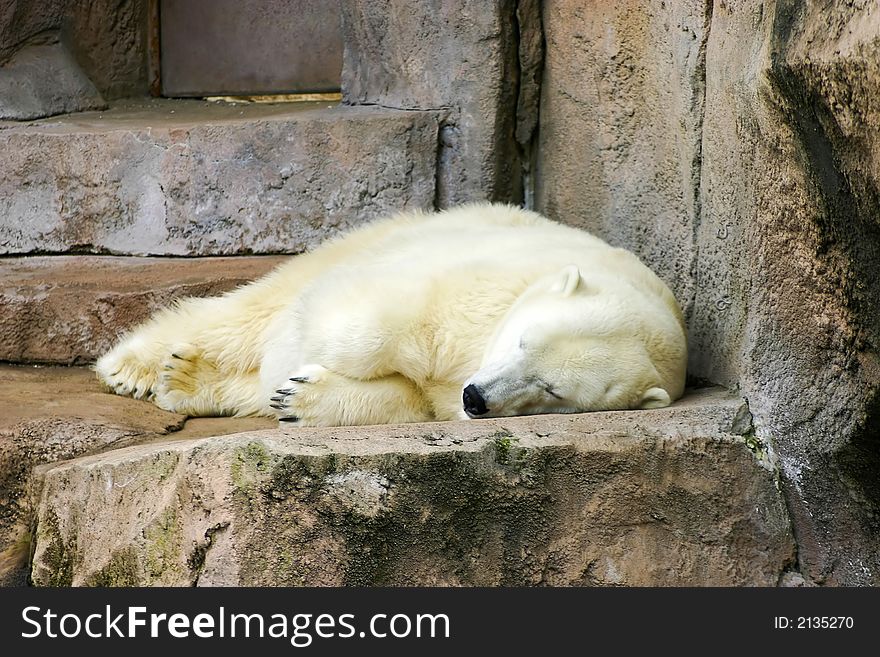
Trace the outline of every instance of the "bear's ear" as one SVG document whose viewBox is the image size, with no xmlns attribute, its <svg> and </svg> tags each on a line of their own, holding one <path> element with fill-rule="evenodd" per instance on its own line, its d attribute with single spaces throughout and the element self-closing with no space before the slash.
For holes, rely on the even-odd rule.
<svg viewBox="0 0 880 657">
<path fill-rule="evenodd" d="M 577 265 L 568 265 L 558 273 L 550 288 L 551 292 L 556 292 L 565 297 L 570 296 L 577 289 L 581 282 L 581 275 Z"/>
<path fill-rule="evenodd" d="M 643 409 L 660 408 L 668 406 L 671 402 L 670 395 L 663 389 L 658 387 L 654 387 L 647 390 L 642 396 L 639 408 Z"/>
</svg>

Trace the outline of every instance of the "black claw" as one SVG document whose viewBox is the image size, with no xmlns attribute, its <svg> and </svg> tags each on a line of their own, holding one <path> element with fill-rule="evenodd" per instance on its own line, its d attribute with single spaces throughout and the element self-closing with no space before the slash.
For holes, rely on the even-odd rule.
<svg viewBox="0 0 880 657">
<path fill-rule="evenodd" d="M 279 421 L 284 422 L 294 422 L 299 421 L 300 418 L 299 418 L 295 416 L 288 416 L 286 417 L 279 417 Z"/>
<path fill-rule="evenodd" d="M 311 380 L 307 377 L 293 377 L 289 379 L 289 380 L 293 382 L 300 383 L 307 383 Z"/>
<path fill-rule="evenodd" d="M 277 396 L 275 397 L 270 397 L 270 401 L 277 402 L 283 402 L 286 398 L 286 396 Z"/>
<path fill-rule="evenodd" d="M 269 406 L 272 408 L 279 410 L 284 410 L 287 408 L 286 405 L 278 404 L 270 404 Z"/>
<path fill-rule="evenodd" d="M 281 395 L 285 395 L 285 396 L 290 394 L 294 391 L 293 390 L 289 388 L 285 389 L 279 389 L 275 391 L 277 394 Z"/>
</svg>

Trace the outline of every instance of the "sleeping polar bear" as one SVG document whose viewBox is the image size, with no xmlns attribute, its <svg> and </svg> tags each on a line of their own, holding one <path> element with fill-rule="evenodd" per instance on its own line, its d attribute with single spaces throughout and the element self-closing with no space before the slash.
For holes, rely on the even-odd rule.
<svg viewBox="0 0 880 657">
<path fill-rule="evenodd" d="M 183 300 L 130 333 L 94 366 L 100 380 L 116 393 L 151 400 L 163 409 L 189 415 L 271 415 L 302 426 L 363 425 L 548 413 L 662 407 L 682 395 L 686 365 L 686 339 L 680 309 L 668 288 L 630 252 L 614 248 L 586 232 L 553 222 L 532 212 L 505 205 L 472 204 L 433 214 L 413 212 L 374 222 L 290 260 L 265 277 L 217 298 Z"/>
</svg>

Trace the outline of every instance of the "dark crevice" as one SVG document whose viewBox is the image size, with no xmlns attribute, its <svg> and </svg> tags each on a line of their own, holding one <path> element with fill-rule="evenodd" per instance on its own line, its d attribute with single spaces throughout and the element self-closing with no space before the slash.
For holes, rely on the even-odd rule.
<svg viewBox="0 0 880 657">
<path fill-rule="evenodd" d="M 351 106 L 374 107 L 406 112 L 442 112 L 454 110 L 455 108 L 451 106 L 425 107 L 405 107 L 372 102 L 358 101 L 356 102 L 347 102 L 344 104 Z"/>
<path fill-rule="evenodd" d="M 203 570 L 207 555 L 214 542 L 214 538 L 217 533 L 226 530 L 230 524 L 228 520 L 214 525 L 206 529 L 204 536 L 205 542 L 197 545 L 187 560 L 187 564 L 193 574 L 193 581 L 192 586 L 197 586 Z"/>
<path fill-rule="evenodd" d="M 691 182 L 693 190 L 692 257 L 690 265 L 690 278 L 693 284 L 687 299 L 683 300 L 683 314 L 688 325 L 696 302 L 696 297 L 699 287 L 699 269 L 700 247 L 699 233 L 702 222 L 702 176 L 704 133 L 704 122 L 706 109 L 707 67 L 707 55 L 713 15 L 713 0 L 706 0 L 704 4 L 703 25 L 703 33 L 698 50 L 696 69 L 692 81 L 694 96 L 691 109 L 696 118 L 694 129 L 697 135 L 693 157 L 691 163 Z"/>
<path fill-rule="evenodd" d="M 513 38 L 515 43 L 516 89 L 515 127 L 514 132 L 520 168 L 520 184 L 522 205 L 527 209 L 535 209 L 535 169 L 540 121 L 540 103 L 546 44 L 541 13 L 542 7 L 539 0 L 519 0 L 512 15 L 513 23 Z"/>
</svg>

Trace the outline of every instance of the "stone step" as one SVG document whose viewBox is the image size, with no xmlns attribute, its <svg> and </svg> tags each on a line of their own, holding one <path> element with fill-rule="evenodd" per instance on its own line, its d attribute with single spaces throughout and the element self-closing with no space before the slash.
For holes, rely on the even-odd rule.
<svg viewBox="0 0 880 657">
<path fill-rule="evenodd" d="M 149 317 L 152 312 L 167 305 L 173 299 L 184 296 L 208 296 L 224 292 L 263 275 L 287 258 L 283 256 L 265 256 L 202 258 L 153 258 L 98 256 L 37 256 L 0 259 L 0 361 L 75 364 L 90 362 L 110 347 L 122 332 Z"/>
<path fill-rule="evenodd" d="M 146 255 L 222 255 L 303 251 L 342 229 L 399 210 L 433 207 L 439 113 L 307 103 L 233 105 L 193 100 L 155 99 L 117 103 L 104 112 L 87 112 L 24 123 L 0 122 L 0 254 L 38 254 L 78 252 Z"/>
<path fill-rule="evenodd" d="M 32 481 L 31 473 L 36 466 L 132 444 L 143 444 L 158 440 L 186 439 L 274 427 L 277 422 L 268 418 L 187 418 L 129 398 L 108 394 L 101 390 L 94 373 L 84 368 L 17 366 L 0 365 L 0 586 L 25 583 L 27 574 L 27 560 L 30 548 L 30 531 L 33 515 L 27 493 Z"/>
<path fill-rule="evenodd" d="M 784 502 L 776 486 L 776 472 L 758 455 L 744 401 L 718 388 L 692 391 L 673 407 L 658 410 L 527 417 L 411 425 L 320 429 L 272 428 L 227 435 L 133 445 L 39 469 L 28 499 L 36 514 L 31 579 L 38 585 L 775 585 L 794 561 L 795 548 Z"/>
</svg>

